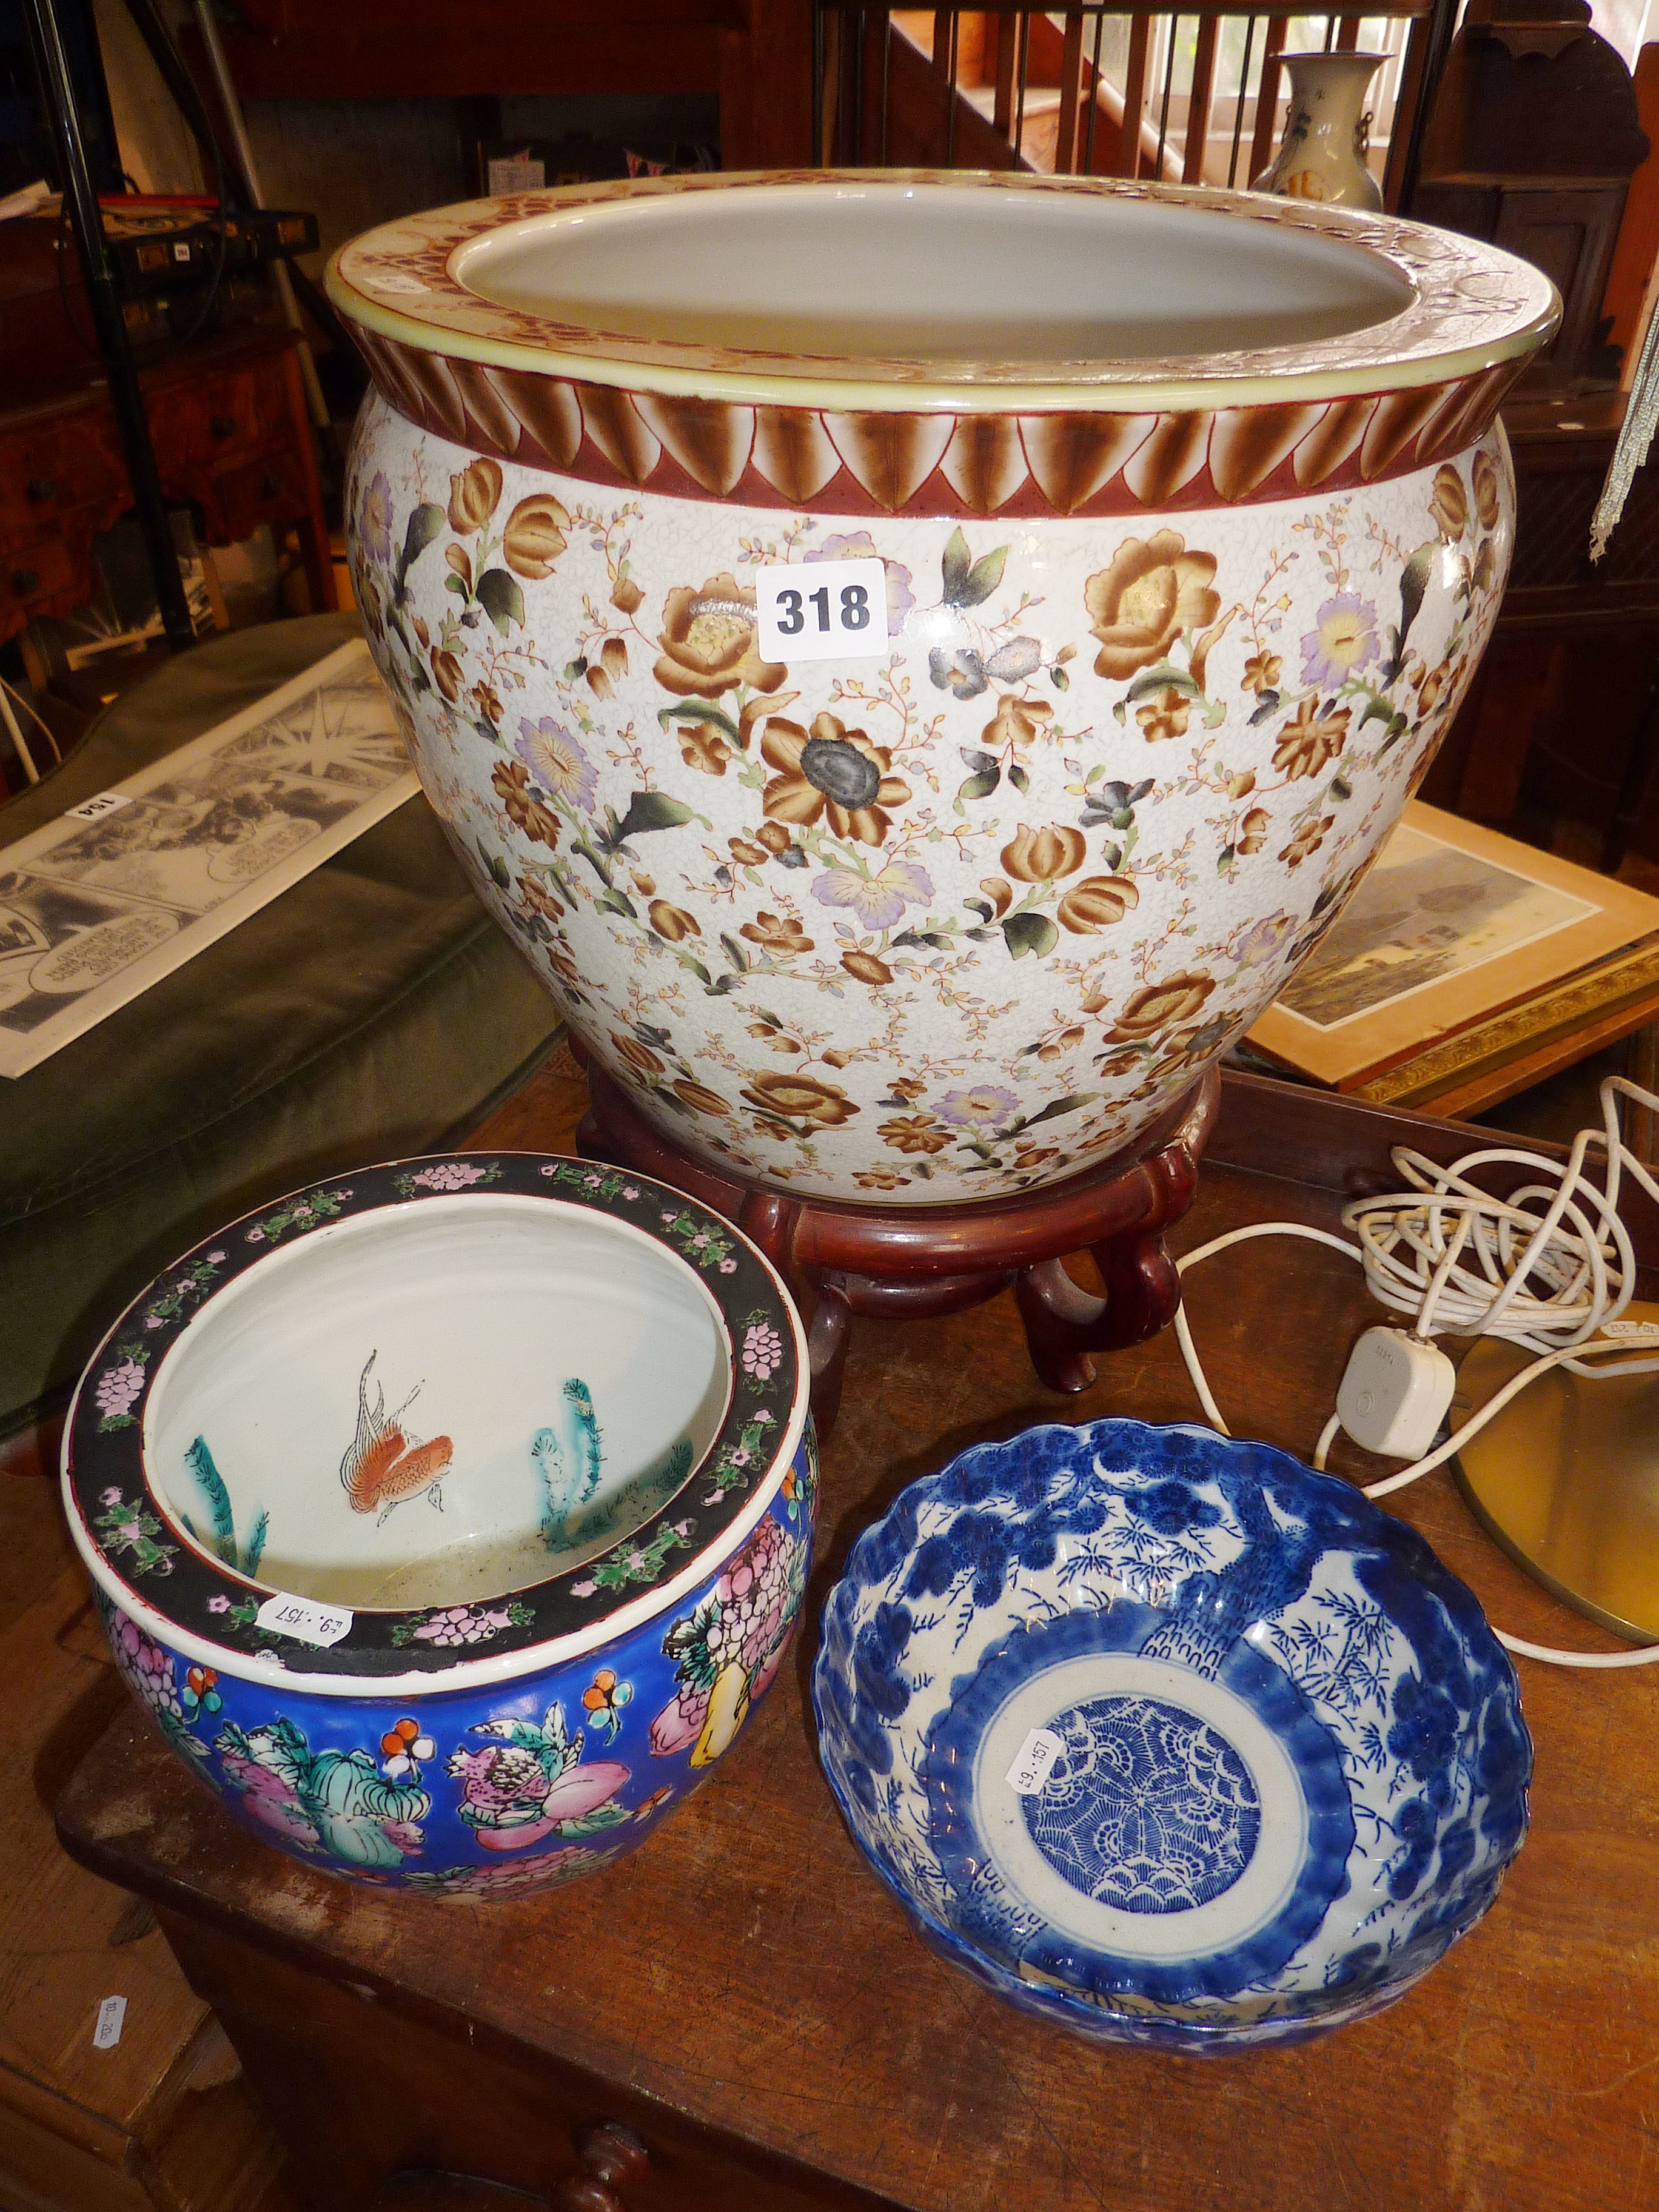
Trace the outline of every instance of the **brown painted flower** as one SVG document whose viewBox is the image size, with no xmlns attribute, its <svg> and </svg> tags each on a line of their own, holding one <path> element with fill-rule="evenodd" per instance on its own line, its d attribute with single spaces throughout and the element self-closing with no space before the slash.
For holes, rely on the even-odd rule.
<svg viewBox="0 0 1659 2212">
<path fill-rule="evenodd" d="M 1130 878 L 1091 877 L 1069 889 L 1061 898 L 1057 910 L 1058 920 L 1066 929 L 1078 934 L 1096 934 L 1122 920 L 1124 914 L 1139 904 L 1138 888 Z"/>
<path fill-rule="evenodd" d="M 855 1171 L 854 1179 L 860 1188 L 879 1190 L 891 1190 L 908 1186 L 910 1179 L 886 1167 Z"/>
<path fill-rule="evenodd" d="M 732 1109 L 726 1101 L 709 1088 L 689 1078 L 676 1079 L 671 1087 L 675 1096 L 694 1112 L 713 1116 L 729 1117 Z"/>
<path fill-rule="evenodd" d="M 1472 483 L 1476 514 L 1483 528 L 1490 532 L 1497 526 L 1501 511 L 1500 482 L 1497 468 L 1490 456 L 1483 451 L 1476 453 L 1472 466 Z"/>
<path fill-rule="evenodd" d="M 586 684 L 596 697 L 603 701 L 611 697 L 611 686 L 610 678 L 601 665 L 593 664 L 589 665 L 584 672 Z"/>
<path fill-rule="evenodd" d="M 981 743 L 994 750 L 1000 750 L 1012 743 L 1029 743 L 1042 734 L 1042 723 L 1051 716 L 1052 710 L 1046 703 L 1005 696 L 1000 700 L 994 716 L 983 728 Z"/>
<path fill-rule="evenodd" d="M 1159 659 L 1184 629 L 1200 629 L 1214 622 L 1221 602 L 1211 586 L 1217 568 L 1214 556 L 1199 551 L 1188 552 L 1180 534 L 1164 529 L 1146 541 L 1130 538 L 1121 546 L 1109 566 L 1089 578 L 1084 592 L 1094 635 L 1101 642 L 1094 669 L 1102 677 L 1122 681 Z"/>
<path fill-rule="evenodd" d="M 1012 894 L 1011 887 L 1006 880 L 1000 878 L 981 878 L 979 888 L 991 903 L 995 917 L 1000 919 L 1006 912 L 1012 902 Z"/>
<path fill-rule="evenodd" d="M 1317 699 L 1310 695 L 1299 702 L 1295 715 L 1282 729 L 1273 748 L 1273 765 L 1294 779 L 1315 775 L 1341 752 L 1351 718 L 1350 710 L 1345 708 L 1322 717 Z"/>
<path fill-rule="evenodd" d="M 1072 1026 L 1046 1042 L 1037 1048 L 1036 1057 L 1047 1063 L 1058 1060 L 1084 1038 L 1085 1033 L 1080 1026 Z"/>
<path fill-rule="evenodd" d="M 532 786 L 526 769 L 519 760 L 498 761 L 492 770 L 491 782 L 510 819 L 531 839 L 553 848 L 558 843 L 561 825 L 558 817 Z"/>
<path fill-rule="evenodd" d="M 1172 686 L 1166 686 L 1136 709 L 1136 719 L 1148 743 L 1165 741 L 1185 735 L 1188 729 L 1190 713 L 1190 699 Z"/>
<path fill-rule="evenodd" d="M 1492 540 L 1488 538 L 1481 541 L 1472 568 L 1470 580 L 1472 588 L 1478 592 L 1488 590 L 1493 581 L 1496 568 L 1496 561 Z"/>
<path fill-rule="evenodd" d="M 893 972 L 884 961 L 873 955 L 861 951 L 851 951 L 842 955 L 842 964 L 844 969 L 858 980 L 873 987 L 892 982 Z"/>
<path fill-rule="evenodd" d="M 447 566 L 460 578 L 470 591 L 472 579 L 472 567 L 471 559 L 465 548 L 453 542 L 446 550 L 445 557 Z"/>
<path fill-rule="evenodd" d="M 756 831 L 757 841 L 772 854 L 778 855 L 788 850 L 793 841 L 788 830 L 779 823 L 765 822 Z"/>
<path fill-rule="evenodd" d="M 658 1055 L 634 1037 L 624 1033 L 612 1031 L 611 1042 L 619 1057 L 637 1073 L 649 1078 L 664 1073 L 664 1064 Z"/>
<path fill-rule="evenodd" d="M 1277 688 L 1282 671 L 1281 656 L 1266 652 L 1246 658 L 1242 678 L 1244 687 L 1257 694 Z"/>
<path fill-rule="evenodd" d="M 747 1025 L 749 1034 L 764 1042 L 769 1048 L 793 1058 L 799 1058 L 805 1053 L 806 1048 L 800 1039 L 778 1022 L 763 1015 Z"/>
<path fill-rule="evenodd" d="M 762 660 L 757 649 L 756 598 L 752 588 L 739 585 L 729 572 L 723 572 L 704 582 L 700 592 L 684 586 L 671 591 L 665 604 L 662 655 L 655 664 L 654 678 L 666 690 L 713 700 L 740 684 L 766 693 L 776 692 L 787 676 L 787 666 Z"/>
<path fill-rule="evenodd" d="M 950 1131 L 941 1127 L 932 1114 L 923 1113 L 907 1117 L 894 1117 L 878 1126 L 878 1133 L 886 1145 L 903 1154 L 933 1155 L 945 1149 L 951 1141 Z"/>
<path fill-rule="evenodd" d="M 1245 797 L 1255 789 L 1257 778 L 1253 769 L 1235 773 L 1227 776 L 1225 787 L 1229 797 L 1236 800 Z"/>
<path fill-rule="evenodd" d="M 620 681 L 627 673 L 629 663 L 626 641 L 619 636 L 607 636 L 601 647 L 600 659 L 604 668 L 613 682 Z"/>
<path fill-rule="evenodd" d="M 1264 810 L 1257 808 L 1248 811 L 1241 822 L 1236 841 L 1235 848 L 1238 853 L 1248 855 L 1260 850 L 1265 841 L 1269 826 L 1269 817 Z"/>
<path fill-rule="evenodd" d="M 1418 690 L 1418 707 L 1420 714 L 1426 714 L 1439 702 L 1452 682 L 1454 672 L 1449 661 L 1443 661 L 1423 674 Z"/>
<path fill-rule="evenodd" d="M 650 924 L 664 939 L 672 943 L 679 941 L 689 936 L 702 934 L 700 926 L 691 915 L 664 900 L 659 899 L 651 902 L 648 911 Z"/>
<path fill-rule="evenodd" d="M 562 920 L 564 908 L 541 879 L 533 876 L 519 878 L 519 890 L 525 905 L 532 912 L 550 921 Z"/>
<path fill-rule="evenodd" d="M 459 700 L 464 686 L 464 672 L 460 660 L 454 653 L 441 648 L 433 650 L 430 658 L 434 678 L 440 693 L 452 705 Z"/>
<path fill-rule="evenodd" d="M 501 497 L 504 475 L 497 461 L 481 457 L 469 463 L 462 471 L 451 477 L 447 517 L 451 527 L 464 535 L 480 529 L 491 517 Z"/>
<path fill-rule="evenodd" d="M 763 910 L 758 913 L 754 921 L 743 924 L 738 934 L 777 957 L 791 957 L 813 949 L 813 940 L 806 936 L 799 921 L 792 917 L 781 917 Z"/>
<path fill-rule="evenodd" d="M 1320 848 L 1326 835 L 1334 824 L 1334 816 L 1328 815 L 1304 823 L 1293 835 L 1289 843 L 1280 852 L 1278 857 L 1291 868 L 1297 867 Z"/>
<path fill-rule="evenodd" d="M 768 817 L 799 827 L 809 825 L 823 817 L 835 835 L 879 846 L 890 826 L 890 810 L 910 798 L 910 786 L 890 774 L 890 753 L 872 743 L 862 730 L 847 728 L 836 716 L 822 712 L 813 720 L 811 735 L 799 726 L 775 716 L 767 722 L 762 739 L 762 757 L 778 774 L 763 787 L 762 805 Z"/>
<path fill-rule="evenodd" d="M 1132 1042 L 1143 1042 L 1198 1014 L 1215 986 L 1214 980 L 1201 971 L 1183 971 L 1137 990 L 1124 1005 L 1108 1034 L 1109 1040 Z"/>
<path fill-rule="evenodd" d="M 1449 544 L 1460 539 L 1467 526 L 1468 515 L 1468 499 L 1461 479 L 1453 465 L 1443 463 L 1436 471 L 1429 509 L 1443 536 Z"/>
<path fill-rule="evenodd" d="M 644 593 L 641 587 L 626 575 L 619 574 L 611 592 L 611 604 L 624 615 L 632 616 L 643 602 Z"/>
<path fill-rule="evenodd" d="M 677 734 L 683 758 L 687 765 L 712 776 L 724 776 L 732 755 L 730 744 L 718 725 L 709 720 L 697 723 L 679 723 Z"/>
<path fill-rule="evenodd" d="M 490 684 L 481 681 L 473 686 L 469 696 L 482 718 L 498 725 L 503 712 L 502 701 Z"/>
<path fill-rule="evenodd" d="M 508 568 L 526 580 L 540 581 L 549 576 L 558 556 L 565 550 L 570 516 L 560 501 L 549 491 L 538 491 L 520 501 L 509 514 L 502 537 L 502 556 Z"/>
<path fill-rule="evenodd" d="M 785 1121 L 825 1127 L 840 1126 L 861 1109 L 837 1087 L 803 1074 L 763 1072 L 754 1075 L 742 1094 L 744 1100 L 762 1113 Z"/>
<path fill-rule="evenodd" d="M 892 1081 L 889 1087 L 890 1096 L 908 1103 L 914 1103 L 925 1095 L 926 1085 L 921 1079 L 913 1078 L 899 1078 Z"/>
<path fill-rule="evenodd" d="M 740 865 L 754 867 L 763 866 L 772 856 L 767 847 L 737 836 L 728 837 L 728 848 L 734 861 Z"/>
<path fill-rule="evenodd" d="M 1008 874 L 1025 883 L 1053 882 L 1075 872 L 1086 860 L 1086 842 L 1081 832 L 1067 826 L 1050 824 L 1037 830 L 1022 824 L 1012 842 L 1002 848 L 1000 858 Z"/>
<path fill-rule="evenodd" d="M 1034 1145 L 1018 1145 L 1012 1165 L 1015 1171 L 1030 1171 L 1060 1158 L 1058 1147 L 1043 1147 Z"/>
</svg>

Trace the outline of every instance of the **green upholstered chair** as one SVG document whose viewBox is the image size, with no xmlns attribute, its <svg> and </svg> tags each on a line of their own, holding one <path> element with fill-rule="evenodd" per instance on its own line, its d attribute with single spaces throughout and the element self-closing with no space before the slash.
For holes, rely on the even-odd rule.
<svg viewBox="0 0 1659 2212">
<path fill-rule="evenodd" d="M 71 1384 L 98 1337 L 129 1298 L 182 1249 L 222 1222 L 316 1177 L 452 1142 L 543 1060 L 561 1034 L 552 1003 L 471 892 L 422 798 L 415 798 L 138 999 L 15 1081 L 0 1080 L 0 1436 L 44 1410 Z M 0 876 L 7 846 L 245 708 L 356 634 L 356 616 L 330 615 L 282 623 L 219 638 L 172 662 L 110 706 L 59 769 L 0 810 Z"/>
</svg>

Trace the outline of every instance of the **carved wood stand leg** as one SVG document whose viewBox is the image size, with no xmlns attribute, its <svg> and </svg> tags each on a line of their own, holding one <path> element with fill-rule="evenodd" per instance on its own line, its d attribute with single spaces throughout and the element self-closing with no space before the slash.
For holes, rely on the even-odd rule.
<svg viewBox="0 0 1659 2212">
<path fill-rule="evenodd" d="M 866 1209 L 755 1188 L 711 1170 L 659 1132 L 597 1066 L 589 1065 L 590 1107 L 577 1135 L 581 1153 L 678 1186 L 734 1221 L 767 1255 L 788 1285 L 807 1322 L 814 1418 L 826 1434 L 839 1407 L 852 1315 L 897 1319 L 956 1312 L 1014 1287 L 1034 1368 L 1048 1388 L 1075 1395 L 1095 1380 L 1091 1355 L 1144 1341 L 1169 1323 L 1179 1299 L 1178 1275 L 1164 1244 L 1164 1232 L 1192 1204 L 1198 1162 L 1219 1102 L 1219 1073 L 1212 1067 L 1152 1132 L 1146 1149 L 1060 1185 L 1008 1200 L 924 1209 Z M 1105 1285 L 1103 1297 L 1084 1291 L 1064 1270 L 1065 1255 L 1088 1249 Z"/>
</svg>

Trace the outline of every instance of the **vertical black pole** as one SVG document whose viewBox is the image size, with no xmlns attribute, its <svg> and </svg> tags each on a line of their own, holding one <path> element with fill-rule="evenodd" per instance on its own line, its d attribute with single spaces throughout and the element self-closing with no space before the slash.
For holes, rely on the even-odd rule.
<svg viewBox="0 0 1659 2212">
<path fill-rule="evenodd" d="M 194 634 L 168 521 L 140 387 L 105 246 L 96 197 L 89 174 L 68 64 L 53 0 L 25 0 L 31 45 L 56 144 L 63 186 L 68 200 L 95 328 L 139 522 L 155 580 L 158 606 L 169 646 L 177 652 L 194 643 Z"/>
</svg>

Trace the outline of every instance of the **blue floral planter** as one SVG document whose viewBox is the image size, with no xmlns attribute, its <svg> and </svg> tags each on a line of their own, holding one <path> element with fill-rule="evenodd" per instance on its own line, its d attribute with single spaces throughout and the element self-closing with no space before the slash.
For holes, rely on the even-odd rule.
<svg viewBox="0 0 1659 2212">
<path fill-rule="evenodd" d="M 600 1866 L 635 1847 L 723 1755 L 777 1674 L 797 1621 L 810 1561 L 817 1474 L 803 1337 L 784 1286 L 759 1253 L 720 1218 L 648 1180 L 531 1155 L 472 1156 L 382 1167 L 318 1188 L 224 1231 L 167 1272 L 112 1330 L 83 1377 L 66 1430 L 64 1487 L 72 1531 L 92 1573 L 118 1666 L 170 1744 L 252 1833 L 310 1863 L 381 1885 L 472 1897 L 534 1888 Z M 425 1572 L 418 1545 L 444 1523 L 421 1516 L 420 1498 L 466 1482 L 465 1419 L 420 1443 L 360 1388 L 369 1425 L 321 1467 L 296 1443 L 295 1500 L 233 1427 L 176 1448 L 214 1401 L 188 1378 L 221 1374 L 242 1340 L 325 1292 L 364 1238 L 414 1208 L 425 1243 L 461 1252 L 479 1223 L 592 1239 L 620 1224 L 619 1261 L 688 1280 L 682 1312 L 707 1310 L 720 1361 L 694 1451 L 681 1445 L 642 1481 L 632 1468 L 600 1480 L 605 1428 L 586 1401 L 592 1459 L 586 1531 L 543 1498 L 566 1425 L 532 1431 L 522 1480 L 543 1518 L 507 1534 L 562 1570 L 501 1589 L 398 1609 L 295 1595 L 260 1570 L 303 1556 L 310 1529 L 334 1517 L 370 1553 L 388 1524 L 404 1533 L 404 1574 Z M 330 1377 L 298 1360 L 283 1386 L 329 1415 Z M 396 1366 L 396 1329 L 374 1358 Z M 639 1358 L 653 1357 L 648 1308 Z M 611 1391 L 619 1434 L 629 1411 Z"/>
<path fill-rule="evenodd" d="M 854 1838 L 933 1949 L 1020 2008 L 1100 2039 L 1201 2053 L 1296 2039 L 1373 2013 L 1403 1995 L 1489 1907 L 1524 1834 L 1531 1753 L 1513 1669 L 1474 1600 L 1411 1528 L 1278 1450 L 1200 1431 L 1108 1419 L 1081 1429 L 1044 1427 L 972 1450 L 908 1489 L 860 1540 L 827 1607 L 812 1689 L 824 1769 Z"/>
</svg>

